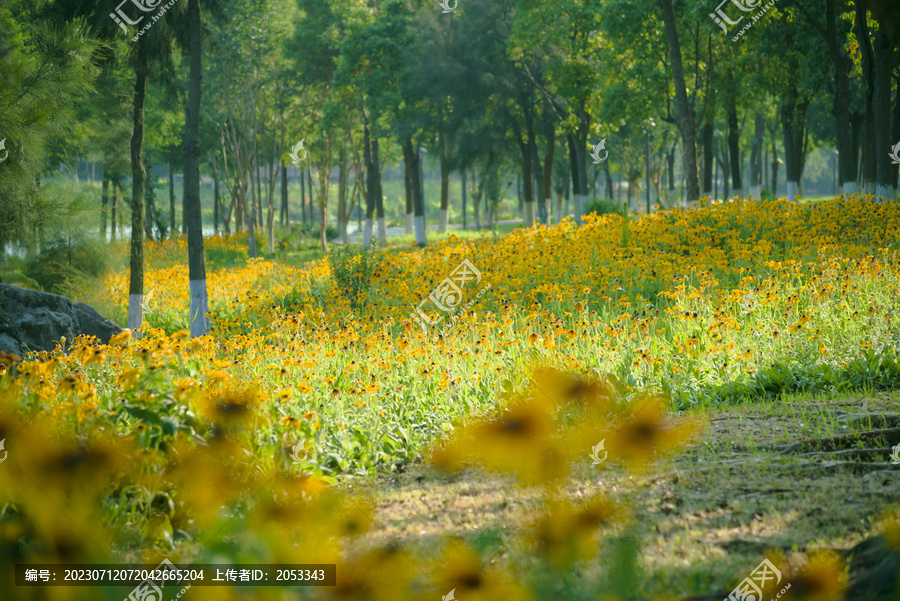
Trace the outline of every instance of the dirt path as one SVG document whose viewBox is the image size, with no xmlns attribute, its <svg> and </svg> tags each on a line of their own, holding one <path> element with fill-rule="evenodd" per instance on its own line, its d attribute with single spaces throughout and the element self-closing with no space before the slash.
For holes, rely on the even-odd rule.
<svg viewBox="0 0 900 601">
<path fill-rule="evenodd" d="M 839 443 L 819 445 L 836 453 L 809 450 L 816 445 L 793 445 L 792 452 L 785 446 L 802 440 L 823 439 L 872 430 L 900 418 L 900 392 L 826 400 L 784 400 L 768 405 L 748 405 L 702 416 L 708 429 L 679 455 L 659 460 L 654 471 L 636 478 L 612 461 L 593 467 L 588 459 L 575 467 L 567 492 L 573 499 L 601 492 L 627 506 L 635 517 L 635 528 L 644 544 L 641 553 L 644 576 L 634 598 L 645 598 L 663 593 L 720 599 L 775 549 L 781 549 L 793 565 L 805 563 L 808 552 L 818 549 L 847 550 L 873 535 L 873 521 L 886 505 L 900 501 L 900 465 L 892 465 L 885 440 L 838 438 Z M 455 475 L 442 474 L 426 466 L 415 466 L 402 474 L 362 488 L 378 500 L 377 525 L 358 543 L 361 548 L 396 541 L 425 558 L 434 557 L 445 535 L 493 541 L 495 561 L 515 563 L 520 550 L 517 534 L 540 499 L 540 491 L 515 486 L 511 480 L 471 472 Z M 603 572 L 600 558 L 584 568 L 589 572 Z M 869 452 L 849 452 L 862 447 Z M 876 414 L 888 414 L 880 422 Z"/>
</svg>

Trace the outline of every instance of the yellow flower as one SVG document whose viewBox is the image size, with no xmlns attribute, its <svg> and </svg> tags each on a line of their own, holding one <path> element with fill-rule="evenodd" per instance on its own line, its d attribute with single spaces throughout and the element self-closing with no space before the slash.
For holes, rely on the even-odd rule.
<svg viewBox="0 0 900 601">
<path fill-rule="evenodd" d="M 131 330 L 127 329 L 113 336 L 109 341 L 108 346 L 115 346 L 122 345 L 131 339 L 132 335 Z"/>
</svg>

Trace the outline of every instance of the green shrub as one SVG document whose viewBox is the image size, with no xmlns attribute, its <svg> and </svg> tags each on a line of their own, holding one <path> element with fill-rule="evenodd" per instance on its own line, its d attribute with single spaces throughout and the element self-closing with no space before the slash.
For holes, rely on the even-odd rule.
<svg viewBox="0 0 900 601">
<path fill-rule="evenodd" d="M 107 273 L 110 267 L 110 254 L 106 246 L 81 234 L 77 234 L 70 237 L 53 239 L 43 244 L 39 254 L 30 256 L 26 259 L 23 271 L 23 275 L 46 291 L 58 294 L 65 294 L 71 290 L 73 281 L 99 278 Z"/>
<path fill-rule="evenodd" d="M 375 243 L 364 249 L 357 250 L 349 245 L 339 247 L 333 246 L 328 258 L 337 289 L 341 295 L 348 299 L 355 310 L 365 306 L 371 285 L 371 279 L 376 266 L 377 258 L 375 251 Z"/>
<path fill-rule="evenodd" d="M 602 198 L 593 198 L 583 209 L 584 214 L 594 213 L 598 215 L 611 214 L 618 214 L 623 216 L 627 216 L 627 205 L 623 202 L 621 205 L 612 199 Z"/>
</svg>

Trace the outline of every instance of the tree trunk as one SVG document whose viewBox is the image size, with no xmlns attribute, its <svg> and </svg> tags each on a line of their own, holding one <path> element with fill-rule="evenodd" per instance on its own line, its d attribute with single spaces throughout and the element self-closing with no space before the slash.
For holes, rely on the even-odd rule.
<svg viewBox="0 0 900 601">
<path fill-rule="evenodd" d="M 535 200 L 534 209 L 535 217 L 535 221 L 546 226 L 546 199 L 544 195 L 543 174 L 540 160 L 538 154 L 537 144 L 535 144 L 532 155 L 534 180 Z"/>
<path fill-rule="evenodd" d="M 465 231 L 467 226 L 466 219 L 467 190 L 467 177 L 466 170 L 462 168 L 461 173 L 461 180 L 462 202 L 462 209 L 463 231 Z"/>
<path fill-rule="evenodd" d="M 154 216 L 155 211 L 153 190 L 152 187 L 152 165 L 145 163 L 144 168 L 145 175 L 144 182 L 145 189 L 144 204 L 146 213 L 144 221 L 145 239 L 152 241 L 154 240 L 153 231 L 153 225 L 155 221 Z"/>
<path fill-rule="evenodd" d="M 188 247 L 190 306 L 190 324 L 191 338 L 207 334 L 209 330 L 207 289 L 206 282 L 200 196 L 200 150 L 199 131 L 202 84 L 201 83 L 201 42 L 202 30 L 200 6 L 200 0 L 189 0 L 187 5 L 190 35 L 190 54 L 189 93 L 185 119 L 184 169 L 183 177 L 185 205 L 186 211 L 184 217 L 188 230 Z"/>
<path fill-rule="evenodd" d="M 708 120 L 702 127 L 703 153 L 703 192 L 704 196 L 708 196 L 712 194 L 713 190 L 714 152 L 713 153 L 714 137 L 714 128 L 712 122 Z"/>
<path fill-rule="evenodd" d="M 373 231 L 373 222 L 375 210 L 375 193 L 374 170 L 372 163 L 371 140 L 368 125 L 368 119 L 364 105 L 362 109 L 364 120 L 364 160 L 366 167 L 366 178 L 367 182 L 366 191 L 366 217 L 362 241 L 362 247 L 367 248 L 371 243 Z"/>
<path fill-rule="evenodd" d="M 381 169 L 379 145 L 377 137 L 373 137 L 372 142 L 372 158 L 373 178 L 375 211 L 377 219 L 378 237 L 378 244 L 383 247 L 387 245 L 388 240 L 387 238 L 382 184 L 381 181 Z"/>
<path fill-rule="evenodd" d="M 424 202 L 423 190 L 424 186 L 421 159 L 418 153 L 410 146 L 413 158 L 412 180 L 412 184 L 414 195 L 414 224 L 416 244 L 421 247 L 425 246 L 427 242 L 425 225 Z"/>
<path fill-rule="evenodd" d="M 281 164 L 281 208 L 280 223 L 282 228 L 287 228 L 290 222 L 288 192 L 287 166 L 285 164 Z"/>
<path fill-rule="evenodd" d="M 338 217 L 339 227 L 342 243 L 346 246 L 349 242 L 347 234 L 347 224 L 350 217 L 349 211 L 347 205 L 347 185 L 348 171 L 345 158 L 345 148 L 343 144 L 340 149 L 339 166 L 338 197 Z"/>
<path fill-rule="evenodd" d="M 660 0 L 671 61 L 675 93 L 676 121 L 683 138 L 683 167 L 685 175 L 687 202 L 694 201 L 700 199 L 699 174 L 697 165 L 696 122 L 695 110 L 688 100 L 683 70 L 681 53 L 672 0 Z"/>
<path fill-rule="evenodd" d="M 219 230 L 220 206 L 220 195 L 219 178 L 217 166 L 217 158 L 215 154 L 213 154 L 213 164 L 214 186 L 214 205 L 213 209 L 214 225 L 214 234 L 218 236 Z"/>
<path fill-rule="evenodd" d="M 306 188 L 305 181 L 304 172 L 301 168 L 300 173 L 301 195 L 301 220 L 304 224 L 307 221 L 306 216 Z"/>
<path fill-rule="evenodd" d="M 892 145 L 900 142 L 900 79 L 898 79 L 893 112 L 892 139 Z M 900 182 L 898 182 L 898 170 L 900 170 L 900 164 L 891 162 L 891 178 L 892 184 L 895 190 L 900 186 Z"/>
<path fill-rule="evenodd" d="M 730 174 L 733 185 L 734 194 L 744 196 L 744 188 L 741 170 L 741 160 L 739 144 L 740 132 L 736 105 L 732 101 L 727 109 L 728 130 L 728 146 L 730 158 Z"/>
<path fill-rule="evenodd" d="M 408 136 L 402 144 L 402 150 L 404 158 L 404 179 L 406 190 L 406 215 L 405 234 L 412 234 L 414 226 L 414 216 L 418 186 L 414 176 L 416 169 L 416 156 L 413 148 L 411 136 Z"/>
<path fill-rule="evenodd" d="M 894 53 L 893 46 L 883 30 L 879 30 L 874 34 L 873 45 L 874 52 L 873 85 L 873 100 L 872 105 L 874 122 L 881 125 L 875 129 L 873 150 L 876 160 L 876 184 L 875 197 L 881 202 L 894 199 L 896 195 L 893 184 L 892 165 L 890 155 L 892 145 L 891 140 L 891 83 L 891 64 Z"/>
<path fill-rule="evenodd" d="M 572 195 L 576 205 L 580 196 L 580 172 L 578 164 L 577 142 L 574 134 L 570 132 L 567 136 L 571 174 Z M 568 192 L 567 191 L 565 214 L 569 214 Z M 578 223 L 578 212 L 576 208 L 576 223 Z"/>
<path fill-rule="evenodd" d="M 112 180 L 112 186 L 111 184 L 112 191 L 110 215 L 110 224 L 111 228 L 110 235 L 111 241 L 117 241 L 118 223 L 117 218 L 118 204 L 117 188 L 118 184 L 116 180 Z"/>
<path fill-rule="evenodd" d="M 129 288 L 128 329 L 137 330 L 142 326 L 143 318 L 142 306 L 143 296 L 143 238 L 144 222 L 143 194 L 145 175 L 142 150 L 144 134 L 144 104 L 146 96 L 146 86 L 149 69 L 149 59 L 148 38 L 140 37 L 138 43 L 135 72 L 135 85 L 133 107 L 133 134 L 131 140 L 132 188 L 131 213 L 130 280 Z"/>
<path fill-rule="evenodd" d="M 777 196 L 777 187 L 779 166 L 779 162 L 777 150 L 777 146 L 775 138 L 773 136 L 771 145 L 772 149 L 773 159 L 771 163 L 772 176 L 771 183 L 771 190 L 773 195 Z"/>
<path fill-rule="evenodd" d="M 438 230 L 441 233 L 447 232 L 449 223 L 449 188 L 450 180 L 449 157 L 443 142 L 443 135 L 441 135 L 440 144 L 440 157 L 441 185 L 440 216 Z"/>
<path fill-rule="evenodd" d="M 762 175 L 762 165 L 763 161 L 762 156 L 765 129 L 765 120 L 761 113 L 756 113 L 754 123 L 754 135 L 751 148 L 750 167 L 749 197 L 760 199 Z"/>
<path fill-rule="evenodd" d="M 175 209 L 174 175 L 175 155 L 175 147 L 170 147 L 168 176 L 169 190 L 169 204 L 170 212 L 169 227 L 170 235 L 174 235 L 176 230 Z"/>
<path fill-rule="evenodd" d="M 249 181 L 249 202 L 246 213 L 248 229 L 249 258 L 257 258 L 256 225 L 256 210 L 255 205 L 257 201 L 253 177 L 252 160 L 251 161 L 251 169 L 248 175 Z"/>
<path fill-rule="evenodd" d="M 545 131 L 545 140 L 546 146 L 544 159 L 543 176 L 543 195 L 545 207 L 546 220 L 544 224 L 549 225 L 552 200 L 552 176 L 555 153 L 555 146 L 556 124 L 553 120 L 548 120 Z"/>
<path fill-rule="evenodd" d="M 108 179 L 104 176 L 102 182 L 101 205 L 101 235 L 104 242 L 108 241 L 106 236 L 107 229 L 108 207 L 109 202 L 108 191 Z"/>
<path fill-rule="evenodd" d="M 787 201 L 796 202 L 796 197 L 799 193 L 799 184 L 802 174 L 804 159 L 805 118 L 810 100 L 809 96 L 801 97 L 796 82 L 792 81 L 781 107 L 781 116 L 785 154 L 787 190 Z"/>
<path fill-rule="evenodd" d="M 875 93 L 875 58 L 867 24 L 867 11 L 862 2 L 856 3 L 855 32 L 860 47 L 862 78 L 862 84 L 864 92 L 865 120 L 865 136 L 862 157 L 861 192 L 868 194 L 875 194 L 876 190 L 877 164 L 877 158 L 875 154 L 876 129 L 874 99 Z"/>
</svg>

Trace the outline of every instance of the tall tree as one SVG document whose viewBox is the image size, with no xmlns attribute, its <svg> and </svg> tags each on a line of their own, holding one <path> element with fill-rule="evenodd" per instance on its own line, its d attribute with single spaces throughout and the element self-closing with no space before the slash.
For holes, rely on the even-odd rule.
<svg viewBox="0 0 900 601">
<path fill-rule="evenodd" d="M 696 114 L 693 104 L 688 98 L 682 62 L 682 57 L 673 4 L 672 0 L 659 0 L 668 44 L 675 93 L 676 123 L 682 135 L 683 145 L 683 163 L 686 185 L 686 198 L 688 202 L 700 199 L 699 173 L 697 162 L 696 123 Z"/>
</svg>

